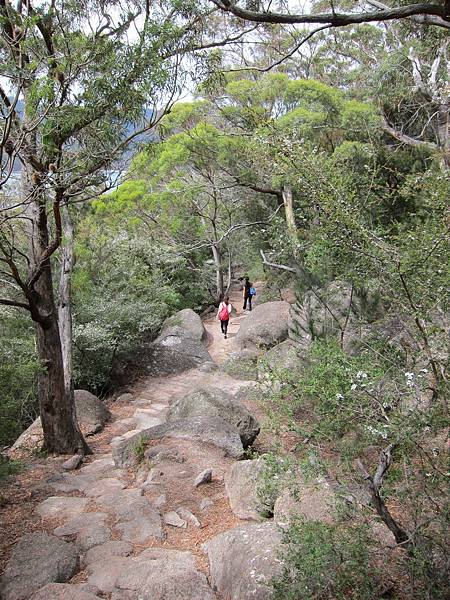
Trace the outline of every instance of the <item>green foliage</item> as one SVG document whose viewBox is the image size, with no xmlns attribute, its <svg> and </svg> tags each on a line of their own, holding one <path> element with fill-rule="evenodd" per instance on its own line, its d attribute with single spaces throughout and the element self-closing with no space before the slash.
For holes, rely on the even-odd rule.
<svg viewBox="0 0 450 600">
<path fill-rule="evenodd" d="M 23 470 L 24 466 L 22 462 L 17 460 L 10 460 L 6 458 L 0 454 L 0 482 L 6 479 L 12 475 L 18 474 Z M 0 507 L 1 505 L 1 495 L 0 497 Z"/>
<path fill-rule="evenodd" d="M 37 376 L 39 372 L 39 366 L 33 341 L 34 331 L 24 315 L 20 315 L 15 309 L 0 308 L 0 319 L 2 323 L 2 329 L 0 335 L 0 446 L 10 445 L 18 436 L 36 417 L 38 413 L 36 390 Z"/>
<path fill-rule="evenodd" d="M 361 526 L 345 527 L 341 525 L 329 525 L 316 521 L 310 521 L 295 518 L 283 533 L 280 557 L 283 562 L 283 573 L 273 581 L 274 600 L 296 600 L 300 598 L 307 600 L 369 600 L 377 598 L 374 576 L 369 560 L 370 545 L 367 530 Z"/>
<path fill-rule="evenodd" d="M 130 231 L 119 230 L 120 219 L 103 204 L 101 208 L 103 222 L 96 222 L 89 216 L 80 225 L 77 252 L 79 256 L 74 273 L 74 374 L 76 386 L 100 392 L 119 382 L 124 369 L 139 349 L 147 345 L 156 336 L 164 319 L 177 310 L 189 306 L 198 308 L 204 301 L 204 290 L 199 288 L 192 275 L 187 271 L 185 260 L 173 255 L 166 246 L 140 235 L 142 225 L 130 225 Z M 121 207 L 118 214 L 122 214 L 129 209 Z M 101 211 L 97 204 L 96 211 Z"/>
<path fill-rule="evenodd" d="M 263 517 L 268 518 L 272 517 L 275 502 L 283 490 L 287 488 L 292 482 L 293 477 L 292 464 L 291 460 L 286 456 L 281 457 L 271 453 L 267 453 L 262 456 L 263 465 L 258 477 L 256 492 L 258 500 L 258 510 Z"/>
<path fill-rule="evenodd" d="M 144 438 L 140 438 L 135 444 L 132 448 L 133 455 L 134 455 L 136 463 L 138 463 L 138 464 L 142 462 L 144 458 L 144 454 L 147 448 L 147 444 L 145 439 Z"/>
</svg>

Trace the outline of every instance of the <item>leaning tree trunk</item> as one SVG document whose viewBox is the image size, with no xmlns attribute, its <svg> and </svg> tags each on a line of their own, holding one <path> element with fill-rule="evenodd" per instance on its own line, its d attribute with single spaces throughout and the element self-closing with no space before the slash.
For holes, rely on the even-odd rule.
<svg viewBox="0 0 450 600">
<path fill-rule="evenodd" d="M 64 240 L 61 250 L 61 266 L 59 290 L 58 318 L 59 326 L 66 393 L 72 393 L 73 387 L 73 380 L 72 345 L 73 341 L 71 299 L 71 281 L 74 262 L 74 235 L 73 226 L 68 206 L 61 207 L 62 225 Z"/>
<path fill-rule="evenodd" d="M 50 244 L 45 199 L 42 195 L 39 185 L 30 185 L 34 178 L 28 178 L 26 190 L 32 190 L 30 206 L 32 262 L 30 266 L 30 275 L 29 284 L 32 289 L 31 297 L 33 305 L 32 315 L 36 325 L 36 331 L 38 355 L 42 368 L 38 377 L 38 395 L 41 419 L 44 436 L 44 448 L 50 452 L 66 454 L 78 452 L 87 453 L 89 449 L 83 438 L 76 419 L 73 391 L 65 387 L 64 370 L 56 306 L 53 287 L 51 263 L 49 255 Z"/>
</svg>

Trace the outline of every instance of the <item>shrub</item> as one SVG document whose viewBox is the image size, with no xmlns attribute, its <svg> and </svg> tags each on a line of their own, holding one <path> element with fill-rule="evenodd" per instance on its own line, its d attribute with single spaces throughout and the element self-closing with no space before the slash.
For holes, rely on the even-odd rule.
<svg viewBox="0 0 450 600">
<path fill-rule="evenodd" d="M 283 570 L 280 576 L 273 580 L 274 600 L 369 600 L 377 597 L 375 592 L 374 575 L 369 563 L 369 539 L 364 527 L 360 526 L 348 527 L 324 524 L 317 521 L 308 521 L 301 518 L 295 518 L 283 533 L 280 557 L 283 563 Z"/>
<path fill-rule="evenodd" d="M 289 477 L 292 473 L 291 466 L 291 460 L 287 457 L 281 457 L 271 453 L 262 456 L 263 466 L 258 478 L 257 489 L 257 496 L 259 503 L 258 509 L 262 517 L 268 518 L 273 516 L 274 505 L 276 500 L 281 493 L 283 489 L 289 486 Z"/>
<path fill-rule="evenodd" d="M 0 316 L 2 323 L 2 330 L 0 336 L 0 446 L 11 445 L 20 434 L 36 418 L 38 411 L 36 389 L 36 380 L 39 370 L 39 364 L 35 354 L 33 328 L 28 322 L 26 316 L 21 315 L 14 309 L 1 309 Z"/>
</svg>

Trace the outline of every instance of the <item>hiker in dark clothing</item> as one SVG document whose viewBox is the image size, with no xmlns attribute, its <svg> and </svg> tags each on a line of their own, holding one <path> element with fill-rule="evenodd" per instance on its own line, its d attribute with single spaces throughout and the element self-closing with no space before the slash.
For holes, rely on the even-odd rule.
<svg viewBox="0 0 450 600">
<path fill-rule="evenodd" d="M 248 310 L 251 311 L 252 309 L 252 296 L 251 291 L 252 285 L 250 282 L 248 277 L 245 278 L 245 279 L 243 291 L 243 300 L 244 298 L 243 310 L 246 310 L 247 306 L 247 301 L 248 303 Z"/>
</svg>

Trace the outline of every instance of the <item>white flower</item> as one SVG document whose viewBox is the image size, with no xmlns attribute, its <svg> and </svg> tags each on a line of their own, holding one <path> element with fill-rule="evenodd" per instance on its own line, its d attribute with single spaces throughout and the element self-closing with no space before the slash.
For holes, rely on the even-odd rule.
<svg viewBox="0 0 450 600">
<path fill-rule="evenodd" d="M 355 383 L 351 385 L 351 390 L 354 391 L 357 387 L 357 383 L 356 385 Z"/>
<path fill-rule="evenodd" d="M 343 400 L 344 398 L 344 396 L 342 394 L 338 393 L 336 395 L 336 399 L 339 400 Z"/>
<path fill-rule="evenodd" d="M 414 379 L 414 373 L 412 372 L 405 372 L 405 376 L 407 380 L 411 380 L 410 381 Z"/>
<path fill-rule="evenodd" d="M 356 377 L 359 379 L 366 379 L 368 377 L 367 373 L 362 371 L 358 371 Z"/>
<path fill-rule="evenodd" d="M 428 373 L 428 369 L 424 368 L 420 370 L 420 372 L 426 374 Z"/>
</svg>

